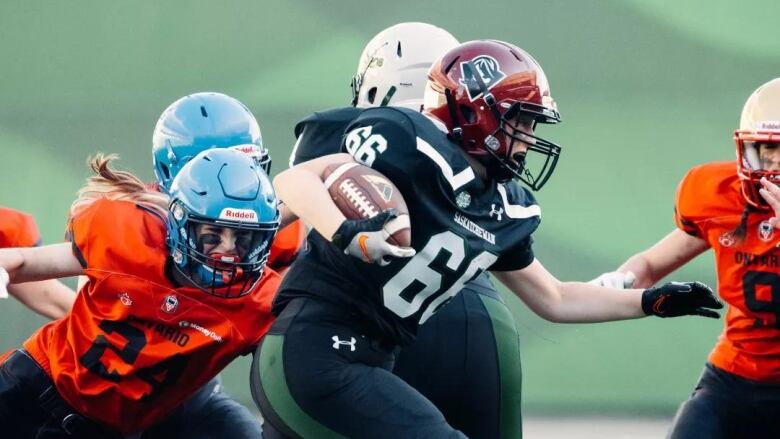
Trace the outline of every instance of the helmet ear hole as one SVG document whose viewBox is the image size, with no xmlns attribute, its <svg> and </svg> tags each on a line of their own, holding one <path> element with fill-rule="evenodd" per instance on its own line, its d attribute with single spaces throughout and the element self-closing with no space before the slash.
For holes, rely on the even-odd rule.
<svg viewBox="0 0 780 439">
<path fill-rule="evenodd" d="M 477 118 L 476 114 L 473 109 L 465 105 L 460 105 L 459 108 L 462 115 L 467 124 L 473 124 L 477 122 Z"/>
<path fill-rule="evenodd" d="M 376 98 L 377 88 L 375 87 L 373 87 L 369 89 L 367 96 L 369 103 L 374 104 L 375 98 Z"/>
<path fill-rule="evenodd" d="M 169 169 L 166 165 L 162 164 L 159 164 L 159 166 L 166 179 L 170 179 L 171 178 Z"/>
</svg>

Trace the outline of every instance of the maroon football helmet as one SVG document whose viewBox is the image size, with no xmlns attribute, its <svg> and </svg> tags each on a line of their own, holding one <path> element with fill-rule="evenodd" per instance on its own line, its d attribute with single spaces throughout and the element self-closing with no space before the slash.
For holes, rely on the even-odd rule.
<svg viewBox="0 0 780 439">
<path fill-rule="evenodd" d="M 528 53 L 513 45 L 496 40 L 478 40 L 462 44 L 449 51 L 437 60 L 429 71 L 424 106 L 427 111 L 445 124 L 453 140 L 459 143 L 466 152 L 486 165 L 491 178 L 501 181 L 518 178 L 534 190 L 539 190 L 548 180 L 555 168 L 562 148 L 558 145 L 529 133 L 519 125 L 512 124 L 518 116 L 526 118 L 535 127 L 537 123 L 553 124 L 561 121 L 555 102 L 550 95 L 549 84 L 541 66 Z M 526 168 L 526 154 L 531 152 L 543 155 L 536 174 Z M 514 142 L 522 142 L 528 145 L 527 153 L 517 153 L 510 157 Z"/>
</svg>

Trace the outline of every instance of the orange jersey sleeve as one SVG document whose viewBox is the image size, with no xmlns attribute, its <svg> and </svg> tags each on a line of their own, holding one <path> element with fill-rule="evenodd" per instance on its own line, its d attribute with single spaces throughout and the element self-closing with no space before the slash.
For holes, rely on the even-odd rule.
<svg viewBox="0 0 780 439">
<path fill-rule="evenodd" d="M 134 271 L 145 273 L 150 267 L 145 264 L 144 258 L 138 256 L 137 252 L 152 251 L 163 253 L 168 251 L 165 245 L 165 219 L 153 211 L 131 202 L 125 201 L 97 200 L 71 217 L 68 228 L 68 234 L 73 244 L 74 253 L 85 268 L 108 270 Z"/>
<path fill-rule="evenodd" d="M 272 244 L 268 262 L 268 266 L 275 270 L 279 270 L 292 264 L 301 249 L 305 239 L 306 232 L 306 228 L 304 224 L 301 220 L 296 220 L 285 227 L 278 232 Z"/>
<path fill-rule="evenodd" d="M 687 173 L 678 185 L 675 203 L 675 222 L 678 228 L 691 235 L 704 239 L 704 232 L 701 228 L 703 223 L 714 217 L 730 214 L 734 209 L 727 203 L 722 203 L 722 197 L 724 193 L 731 193 L 733 185 L 739 181 L 736 175 L 736 164 L 732 162 L 716 162 L 694 167 Z"/>
<path fill-rule="evenodd" d="M 69 225 L 75 252 L 79 254 L 89 280 L 78 296 L 71 311 L 65 318 L 45 325 L 25 342 L 24 346 L 35 360 L 49 373 L 63 399 L 86 416 L 127 434 L 134 433 L 159 421 L 239 355 L 250 352 L 269 328 L 273 320 L 270 310 L 272 298 L 279 284 L 279 276 L 269 268 L 251 293 L 238 298 L 225 299 L 208 294 L 196 288 L 173 285 L 168 276 L 165 222 L 158 215 L 129 202 L 104 200 L 96 202 L 74 215 Z"/>
<path fill-rule="evenodd" d="M 39 245 L 41 240 L 39 231 L 33 217 L 25 213 L 10 208 L 0 207 L 0 248 L 15 247 L 29 247 Z"/>
</svg>

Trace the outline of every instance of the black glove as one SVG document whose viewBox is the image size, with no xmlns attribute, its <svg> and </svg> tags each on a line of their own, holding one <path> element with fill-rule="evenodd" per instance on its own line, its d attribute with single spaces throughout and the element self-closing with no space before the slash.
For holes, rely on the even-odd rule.
<svg viewBox="0 0 780 439">
<path fill-rule="evenodd" d="M 377 263 L 383 266 L 389 264 L 392 257 L 414 257 L 415 251 L 410 248 L 399 247 L 386 242 L 390 234 L 383 228 L 387 223 L 398 216 L 394 209 L 388 209 L 370 219 L 352 220 L 345 220 L 340 226 L 332 238 L 332 243 L 347 254 L 360 259 L 368 263 Z"/>
<path fill-rule="evenodd" d="M 643 291 L 641 306 L 644 312 L 648 315 L 652 314 L 663 318 L 687 315 L 697 315 L 712 318 L 719 318 L 719 314 L 711 309 L 722 309 L 723 305 L 708 286 L 700 282 L 671 282 L 659 287 L 649 288 Z"/>
</svg>

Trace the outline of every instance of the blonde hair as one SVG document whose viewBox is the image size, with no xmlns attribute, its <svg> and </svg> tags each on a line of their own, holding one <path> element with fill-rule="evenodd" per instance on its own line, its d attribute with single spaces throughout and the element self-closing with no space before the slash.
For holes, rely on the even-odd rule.
<svg viewBox="0 0 780 439">
<path fill-rule="evenodd" d="M 95 175 L 88 177 L 85 186 L 78 191 L 78 197 L 71 206 L 69 214 L 73 215 L 96 200 L 104 199 L 113 200 L 122 200 L 136 203 L 161 214 L 165 218 L 169 201 L 169 197 L 165 194 L 149 187 L 137 177 L 128 171 L 115 170 L 110 167 L 111 162 L 119 158 L 118 154 L 106 154 L 99 153 L 92 157 L 88 158 L 87 162 L 89 167 Z"/>
</svg>

